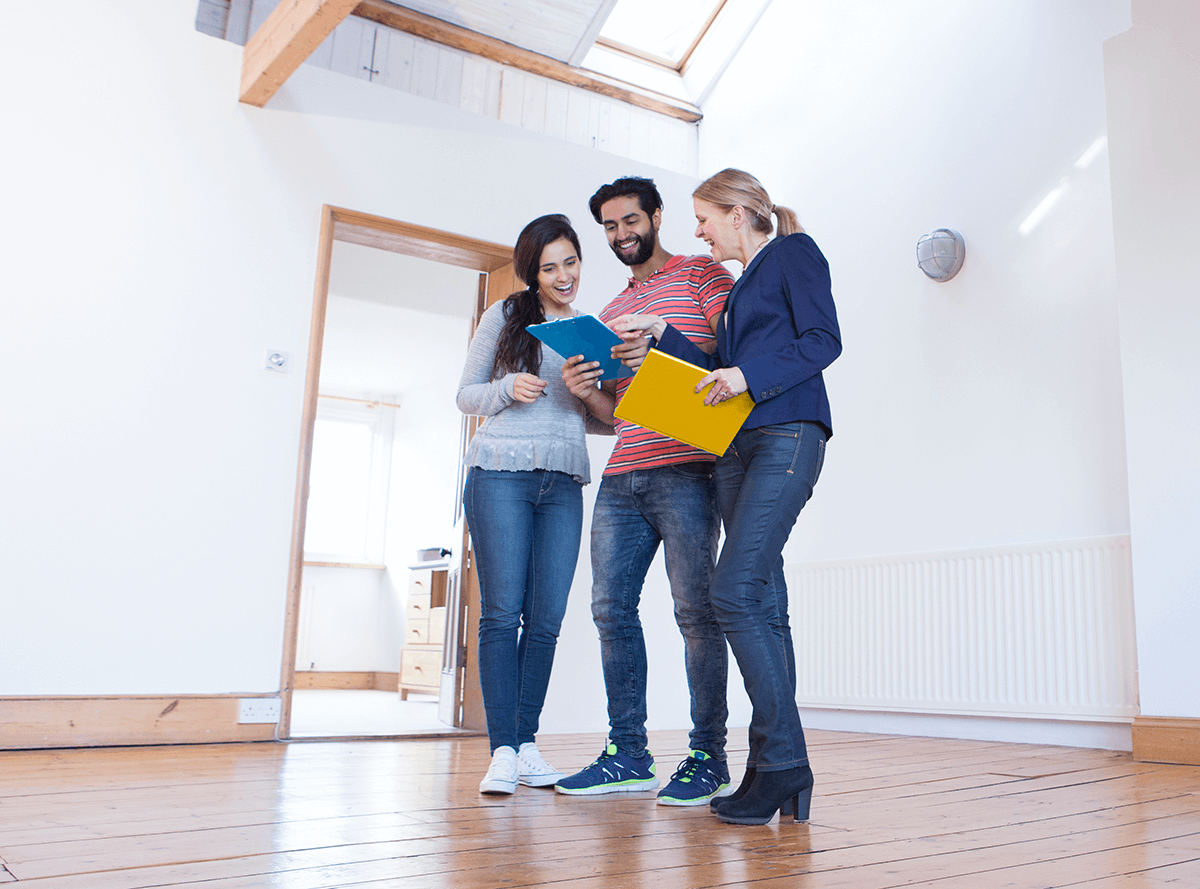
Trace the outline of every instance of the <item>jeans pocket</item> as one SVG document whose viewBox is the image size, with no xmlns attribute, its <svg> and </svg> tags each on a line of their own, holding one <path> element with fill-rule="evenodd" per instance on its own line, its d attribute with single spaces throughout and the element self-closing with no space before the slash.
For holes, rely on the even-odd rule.
<svg viewBox="0 0 1200 889">
<path fill-rule="evenodd" d="M 689 479 L 706 480 L 713 479 L 715 463 L 708 461 L 693 461 L 685 463 L 670 464 L 669 468 L 674 472 Z"/>
<path fill-rule="evenodd" d="M 815 488 L 823 467 L 826 449 L 826 439 L 822 436 L 819 441 L 819 445 L 812 476 L 810 486 Z"/>
<path fill-rule="evenodd" d="M 765 435 L 780 437 L 799 439 L 802 428 L 801 422 L 790 422 L 788 423 L 774 424 L 758 427 L 757 431 Z"/>
</svg>

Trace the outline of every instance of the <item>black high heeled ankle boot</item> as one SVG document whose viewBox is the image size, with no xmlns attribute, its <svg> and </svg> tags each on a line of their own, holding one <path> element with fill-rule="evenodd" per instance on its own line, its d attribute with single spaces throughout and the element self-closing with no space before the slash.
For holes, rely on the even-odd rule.
<svg viewBox="0 0 1200 889">
<path fill-rule="evenodd" d="M 764 825 L 778 812 L 783 816 L 791 813 L 795 821 L 806 821 L 809 817 L 814 779 L 811 769 L 808 765 L 791 769 L 778 771 L 757 771 L 749 788 L 740 798 L 734 800 L 726 799 L 715 811 L 718 818 L 725 823 Z"/>
<path fill-rule="evenodd" d="M 741 799 L 749 789 L 754 779 L 756 769 L 748 768 L 739 786 L 732 794 L 721 797 L 716 797 L 710 800 L 710 810 L 714 812 L 722 805 L 730 801 Z M 782 818 L 794 815 L 793 800 L 788 798 L 780 808 L 780 817 Z"/>
<path fill-rule="evenodd" d="M 728 795 L 711 799 L 709 803 L 711 811 L 715 811 L 721 806 L 728 802 L 740 799 L 749 789 L 753 782 L 756 771 L 754 768 L 748 768 L 745 772 L 742 780 L 737 789 Z"/>
<path fill-rule="evenodd" d="M 732 794 L 721 797 L 716 797 L 710 800 L 710 810 L 714 812 L 722 805 L 728 802 L 741 799 L 749 789 L 754 779 L 756 770 L 748 767 L 739 786 Z M 793 800 L 788 798 L 780 808 L 780 817 L 782 818 L 794 815 Z"/>
</svg>

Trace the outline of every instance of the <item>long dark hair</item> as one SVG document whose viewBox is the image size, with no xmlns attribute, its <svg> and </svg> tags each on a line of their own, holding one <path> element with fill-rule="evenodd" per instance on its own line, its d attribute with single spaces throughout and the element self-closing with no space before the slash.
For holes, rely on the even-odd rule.
<svg viewBox="0 0 1200 889">
<path fill-rule="evenodd" d="M 525 331 L 528 326 L 544 322 L 546 318 L 538 292 L 538 274 L 544 247 L 564 237 L 574 246 L 577 256 L 581 261 L 582 253 L 577 235 L 567 217 L 561 214 L 551 214 L 534 219 L 522 231 L 514 248 L 513 261 L 515 274 L 528 287 L 507 297 L 503 304 L 505 323 L 498 338 L 492 375 L 495 380 L 509 373 L 525 372 L 537 375 L 540 371 L 541 353 L 541 342 Z"/>
</svg>

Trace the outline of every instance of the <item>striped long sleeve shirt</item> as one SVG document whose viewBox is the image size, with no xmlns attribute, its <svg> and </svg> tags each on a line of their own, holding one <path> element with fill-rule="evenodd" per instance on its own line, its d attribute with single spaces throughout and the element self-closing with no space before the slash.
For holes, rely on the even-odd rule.
<svg viewBox="0 0 1200 889">
<path fill-rule="evenodd" d="M 727 270 L 708 256 L 675 255 L 657 272 L 642 283 L 631 277 L 627 288 L 604 308 L 598 317 L 607 324 L 621 315 L 636 313 L 658 315 L 698 345 L 710 344 L 714 338 L 712 326 L 723 310 L 734 280 Z M 617 441 L 603 474 L 608 475 L 681 463 L 713 459 L 711 454 L 618 418 L 616 422 Z M 618 405 L 630 381 L 622 378 L 617 384 L 616 396 Z"/>
</svg>

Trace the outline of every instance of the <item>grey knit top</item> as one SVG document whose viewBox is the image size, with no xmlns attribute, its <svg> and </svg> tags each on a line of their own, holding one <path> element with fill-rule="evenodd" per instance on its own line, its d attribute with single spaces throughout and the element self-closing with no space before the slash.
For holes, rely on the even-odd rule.
<svg viewBox="0 0 1200 889">
<path fill-rule="evenodd" d="M 475 434 L 465 456 L 465 464 L 491 470 L 516 471 L 542 469 L 565 472 L 582 484 L 590 483 L 590 468 L 584 433 L 615 434 L 612 427 L 591 417 L 582 401 L 568 390 L 560 377 L 564 358 L 543 344 L 539 377 L 548 382 L 543 395 L 531 404 L 520 402 L 513 397 L 514 372 L 492 381 L 491 376 L 497 342 L 504 323 L 503 302 L 497 302 L 484 312 L 470 344 L 457 395 L 457 405 L 463 412 L 487 417 Z"/>
</svg>

